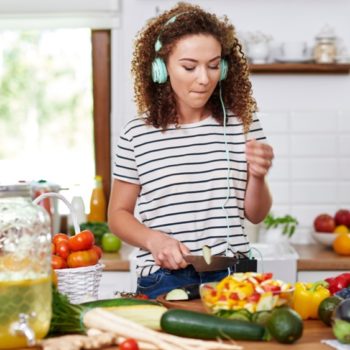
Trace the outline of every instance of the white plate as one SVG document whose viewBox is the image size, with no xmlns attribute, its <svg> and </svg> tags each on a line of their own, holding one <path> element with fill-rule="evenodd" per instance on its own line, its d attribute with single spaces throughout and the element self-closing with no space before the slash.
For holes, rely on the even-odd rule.
<svg viewBox="0 0 350 350">
<path fill-rule="evenodd" d="M 336 233 L 328 233 L 318 232 L 312 231 L 311 233 L 313 238 L 318 242 L 326 246 L 331 247 L 334 241 L 338 234 Z"/>
<path fill-rule="evenodd" d="M 277 62 L 288 63 L 308 63 L 313 61 L 314 60 L 310 57 L 302 57 L 296 58 L 298 57 L 275 57 L 275 59 Z"/>
</svg>

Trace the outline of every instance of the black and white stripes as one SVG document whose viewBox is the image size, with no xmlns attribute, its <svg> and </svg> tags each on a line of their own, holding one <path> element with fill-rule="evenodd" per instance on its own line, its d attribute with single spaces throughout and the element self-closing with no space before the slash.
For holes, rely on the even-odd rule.
<svg viewBox="0 0 350 350">
<path fill-rule="evenodd" d="M 205 244 L 211 246 L 213 254 L 225 252 L 228 237 L 232 251 L 248 252 L 249 247 L 244 230 L 244 201 L 247 178 L 247 166 L 245 156 L 245 142 L 250 139 L 265 140 L 259 121 L 255 119 L 247 136 L 243 132 L 242 123 L 235 116 L 229 116 L 226 133 L 230 159 L 230 197 L 226 206 L 230 229 L 228 231 L 225 213 L 222 207 L 227 195 L 227 164 L 223 128 L 211 117 L 196 123 L 183 125 L 179 128 L 172 126 L 165 131 L 146 125 L 143 118 L 132 119 L 124 128 L 119 140 L 114 160 L 113 173 L 114 178 L 141 185 L 141 191 L 138 203 L 138 212 L 143 223 L 149 227 L 169 234 L 186 244 L 193 253 L 199 252 Z M 138 273 L 144 275 L 154 272 L 158 269 L 150 252 L 140 250 L 138 257 Z"/>
</svg>

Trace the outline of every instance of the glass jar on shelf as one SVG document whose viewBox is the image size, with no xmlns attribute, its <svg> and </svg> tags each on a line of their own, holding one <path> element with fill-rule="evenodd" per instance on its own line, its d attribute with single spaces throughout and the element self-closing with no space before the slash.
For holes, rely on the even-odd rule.
<svg viewBox="0 0 350 350">
<path fill-rule="evenodd" d="M 0 186 L 0 314 L 0 348 L 16 348 L 35 344 L 36 339 L 42 339 L 47 333 L 49 328 L 51 316 L 51 257 L 50 244 L 51 240 L 49 215 L 43 208 L 32 203 L 31 188 L 26 184 L 17 184 L 15 185 Z"/>
<path fill-rule="evenodd" d="M 314 59 L 316 63 L 335 63 L 337 56 L 337 38 L 332 27 L 324 26 L 320 33 L 315 37 L 315 44 L 313 52 Z"/>
</svg>

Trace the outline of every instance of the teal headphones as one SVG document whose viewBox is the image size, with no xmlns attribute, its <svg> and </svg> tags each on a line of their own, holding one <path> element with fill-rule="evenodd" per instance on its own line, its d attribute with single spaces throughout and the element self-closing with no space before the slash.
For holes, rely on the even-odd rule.
<svg viewBox="0 0 350 350">
<path fill-rule="evenodd" d="M 166 83 L 168 75 L 165 62 L 162 58 L 156 57 L 152 63 L 152 78 L 153 82 L 161 84 Z M 225 79 L 227 77 L 228 69 L 228 62 L 224 59 L 220 59 L 220 81 Z M 157 52 L 162 48 L 162 44 L 160 40 L 160 33 L 155 43 L 155 52 Z M 180 16 L 186 12 L 178 14 L 172 17 L 166 22 L 164 26 L 174 22 L 178 16 Z"/>
</svg>

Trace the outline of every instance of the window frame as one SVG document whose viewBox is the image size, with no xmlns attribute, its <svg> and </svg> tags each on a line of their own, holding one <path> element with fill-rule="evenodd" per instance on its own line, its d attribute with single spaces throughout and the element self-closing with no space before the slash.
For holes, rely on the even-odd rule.
<svg viewBox="0 0 350 350">
<path fill-rule="evenodd" d="M 92 52 L 92 68 L 93 90 L 93 118 L 94 140 L 95 166 L 95 173 L 102 176 L 103 180 L 103 189 L 108 203 L 111 187 L 111 30 L 91 30 Z"/>
</svg>

